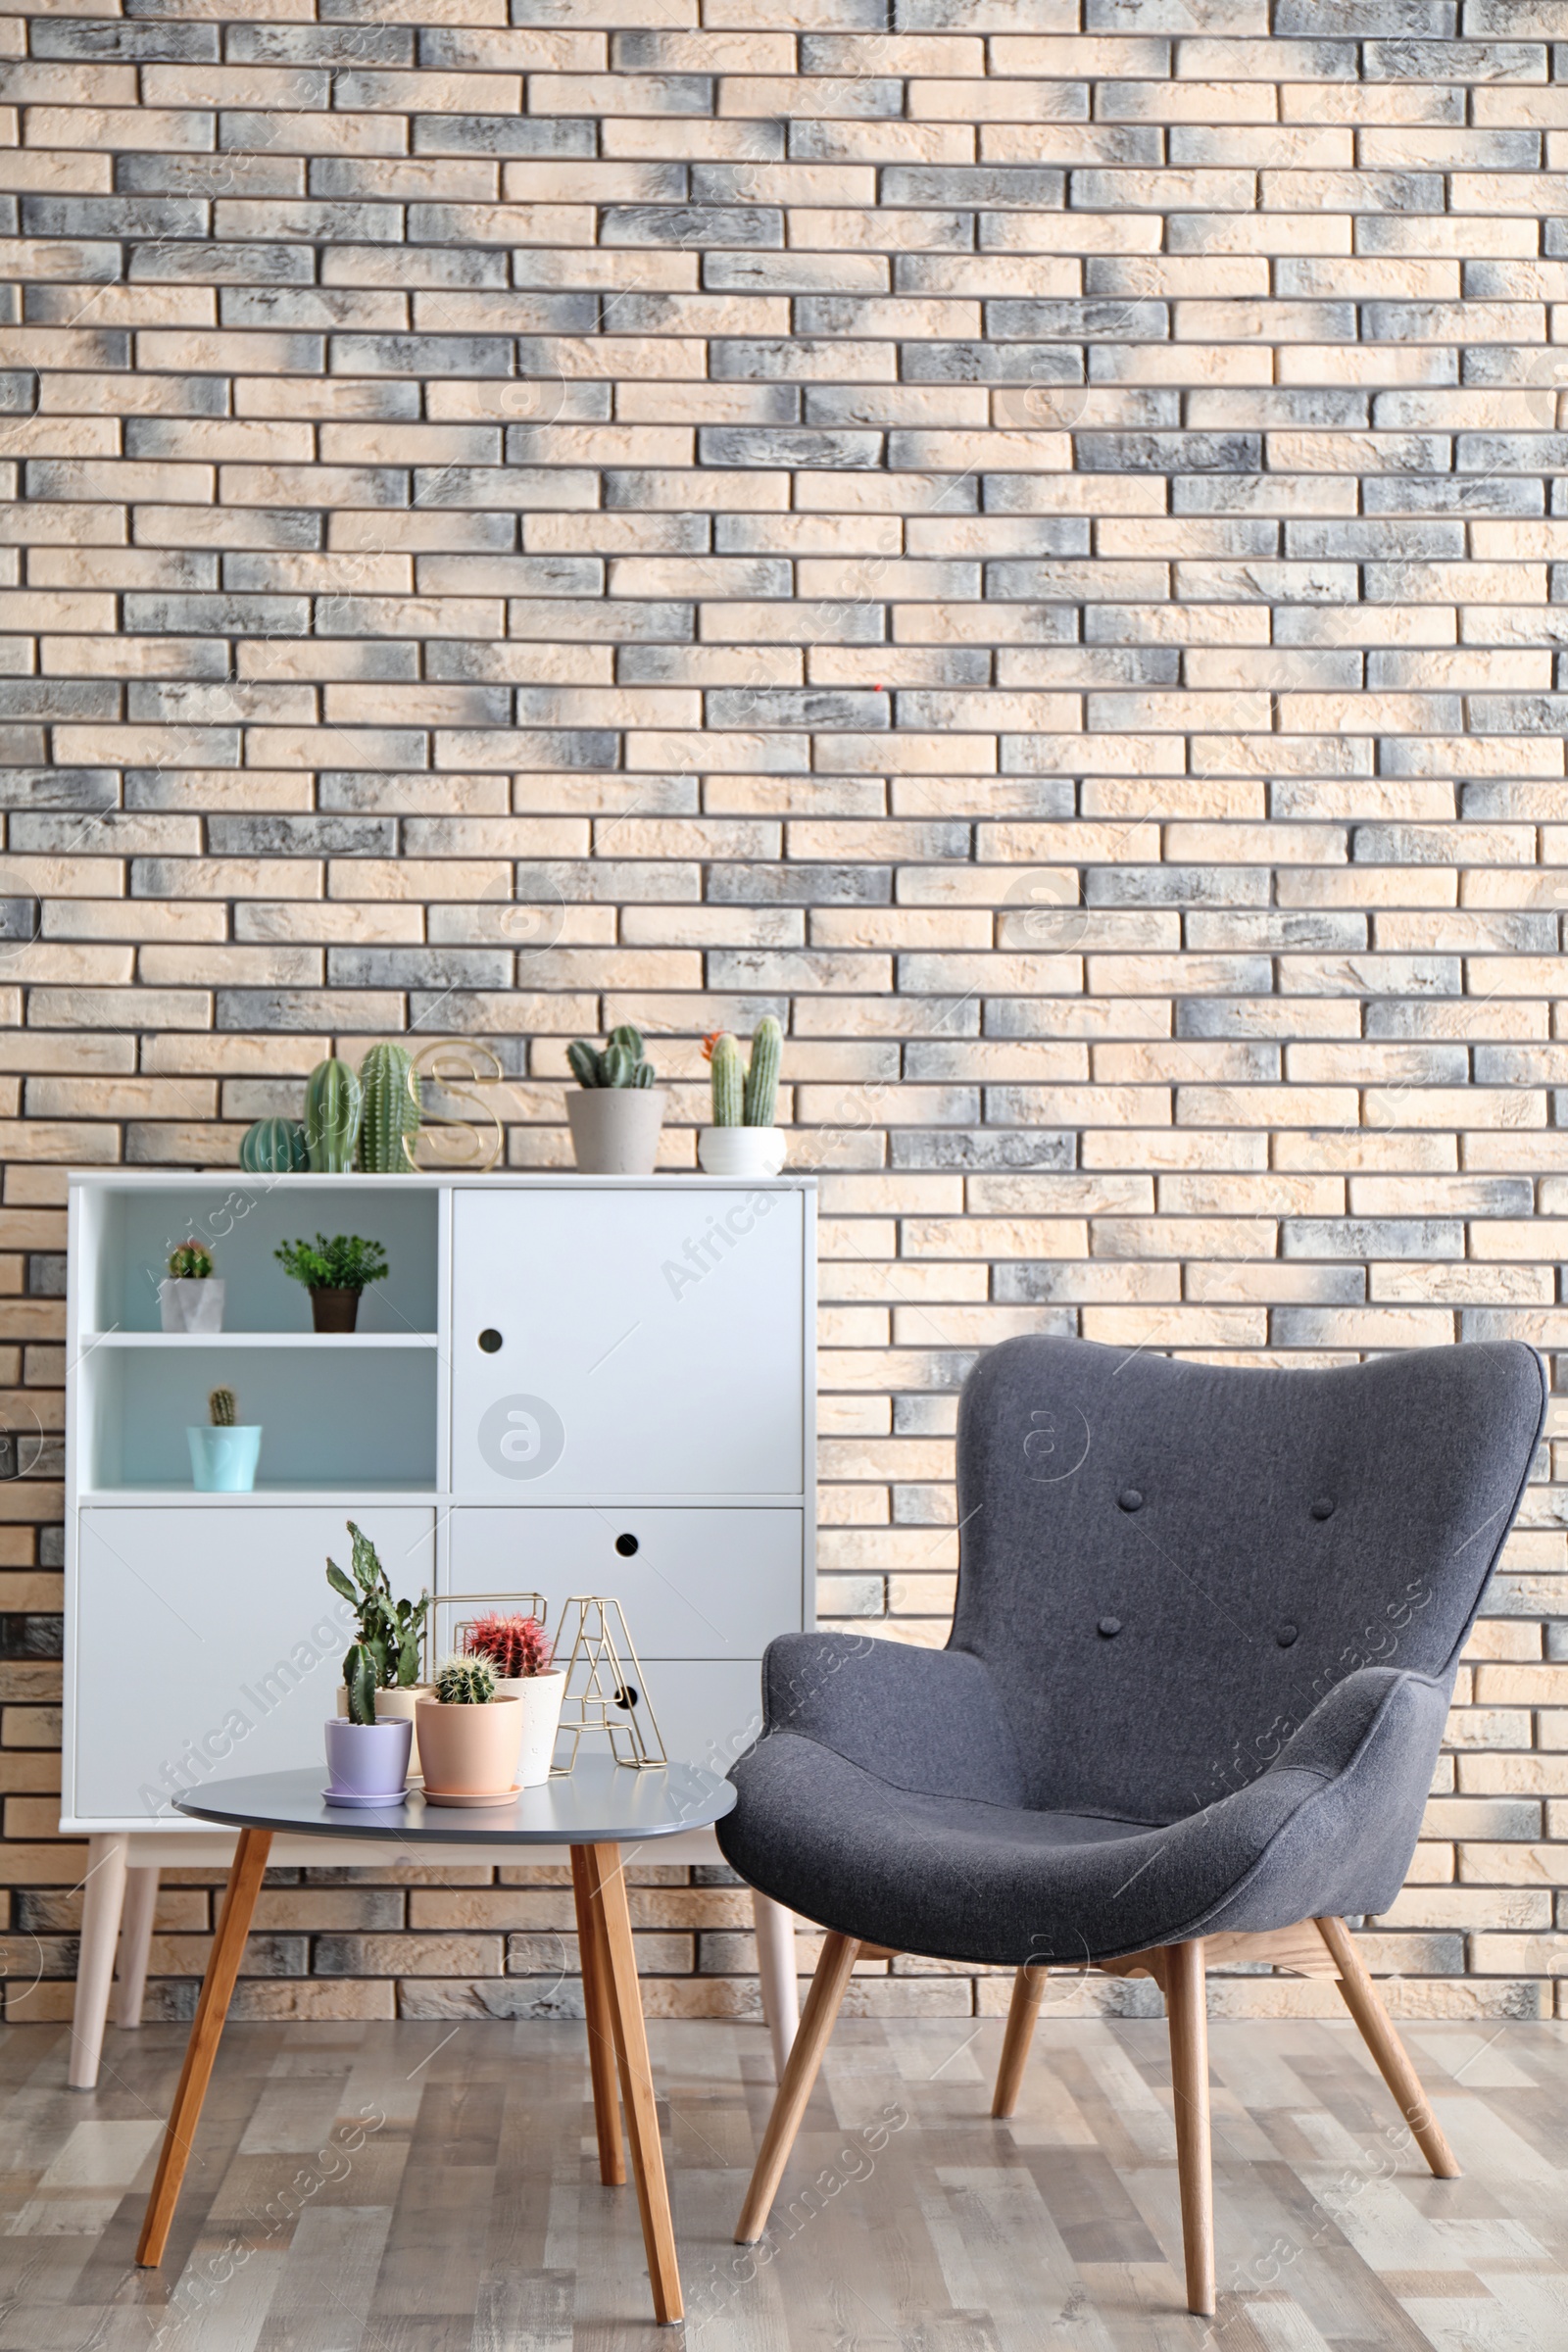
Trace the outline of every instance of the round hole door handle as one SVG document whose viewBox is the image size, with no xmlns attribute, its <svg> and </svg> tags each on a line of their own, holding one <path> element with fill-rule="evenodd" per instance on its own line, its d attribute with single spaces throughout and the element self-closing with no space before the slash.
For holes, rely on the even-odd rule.
<svg viewBox="0 0 1568 2352">
<path fill-rule="evenodd" d="M 613 1704 L 625 1712 L 635 1708 L 638 1703 L 638 1693 L 635 1688 L 626 1684 L 612 1693 Z"/>
<path fill-rule="evenodd" d="M 617 1554 L 623 1557 L 632 1557 L 639 1551 L 639 1541 L 636 1536 L 629 1533 L 623 1533 L 615 1538 L 614 1548 Z"/>
<path fill-rule="evenodd" d="M 485 1328 L 478 1336 L 478 1345 L 481 1350 L 489 1354 L 493 1354 L 500 1351 L 504 1344 L 501 1332 L 493 1328 Z"/>
</svg>

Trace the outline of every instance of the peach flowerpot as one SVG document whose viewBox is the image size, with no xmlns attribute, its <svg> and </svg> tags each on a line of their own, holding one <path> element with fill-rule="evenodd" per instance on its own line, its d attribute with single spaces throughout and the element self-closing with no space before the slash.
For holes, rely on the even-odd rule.
<svg viewBox="0 0 1568 2352">
<path fill-rule="evenodd" d="M 516 1699 L 498 1697 L 486 1704 L 445 1704 L 435 1697 L 423 1696 L 416 1702 L 416 1717 L 426 1799 L 479 1798 L 502 1802 L 516 1788 L 524 1710 Z"/>
</svg>

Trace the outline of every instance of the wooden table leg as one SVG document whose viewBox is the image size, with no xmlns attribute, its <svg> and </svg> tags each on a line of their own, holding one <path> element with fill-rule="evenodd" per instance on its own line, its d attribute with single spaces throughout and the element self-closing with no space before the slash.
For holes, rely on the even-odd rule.
<svg viewBox="0 0 1568 2352">
<path fill-rule="evenodd" d="M 601 2180 L 604 2185 L 623 2185 L 626 2178 L 616 2080 L 616 2057 L 609 1980 L 609 1966 L 602 1907 L 595 1904 L 586 1848 L 573 1846 L 570 1855 Z"/>
<path fill-rule="evenodd" d="M 246 1829 L 240 1835 L 183 2064 L 169 2121 L 136 2252 L 138 2267 L 157 2267 L 163 2257 L 272 1839 L 271 1831 Z"/>
<path fill-rule="evenodd" d="M 603 1923 L 606 1974 L 631 2157 L 657 2320 L 661 2325 L 678 2322 L 684 2315 L 673 2232 L 620 1852 L 614 1843 L 583 1847 L 594 1907 Z"/>
</svg>

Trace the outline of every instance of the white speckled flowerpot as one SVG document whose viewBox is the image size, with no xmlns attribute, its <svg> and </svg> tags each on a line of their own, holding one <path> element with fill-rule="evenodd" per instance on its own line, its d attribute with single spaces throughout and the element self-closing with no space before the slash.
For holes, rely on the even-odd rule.
<svg viewBox="0 0 1568 2352">
<path fill-rule="evenodd" d="M 699 1131 L 698 1157 L 702 1171 L 716 1176 L 740 1178 L 761 1178 L 777 1175 L 783 1167 L 787 1152 L 786 1132 L 776 1127 L 708 1126 Z"/>
</svg>

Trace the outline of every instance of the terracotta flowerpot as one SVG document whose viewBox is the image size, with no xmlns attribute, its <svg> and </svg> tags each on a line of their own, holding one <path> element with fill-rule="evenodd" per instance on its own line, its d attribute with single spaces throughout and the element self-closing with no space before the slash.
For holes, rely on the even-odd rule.
<svg viewBox="0 0 1568 2352">
<path fill-rule="evenodd" d="M 378 1690 L 376 1693 L 376 1713 L 378 1721 L 408 1720 L 412 1729 L 412 1744 L 408 1767 L 409 1774 L 417 1775 L 421 1770 L 416 1717 L 416 1701 L 432 1694 L 433 1685 L 417 1684 Z M 340 1683 L 336 1692 L 336 1712 L 338 1717 L 346 1720 L 348 1712 L 347 1690 Z"/>
<path fill-rule="evenodd" d="M 500 1804 L 509 1801 L 516 1789 L 524 1709 L 516 1699 L 498 1697 L 485 1704 L 444 1703 L 434 1697 L 420 1697 L 416 1709 L 426 1802 L 441 1804 Z"/>
<path fill-rule="evenodd" d="M 310 1292 L 315 1330 L 318 1333 L 351 1333 L 355 1331 L 361 1295 L 358 1291 L 320 1288 L 313 1288 Z"/>
<path fill-rule="evenodd" d="M 497 1677 L 496 1695 L 517 1699 L 522 1712 L 522 1735 L 516 1778 L 522 1788 L 543 1785 L 549 1779 L 567 1677 L 564 1669 L 554 1669 L 529 1677 Z"/>
<path fill-rule="evenodd" d="M 654 1171 L 666 1101 L 664 1091 L 655 1088 L 593 1088 L 568 1090 L 565 1099 L 576 1166 L 580 1172 L 602 1174 L 648 1174 Z"/>
</svg>

